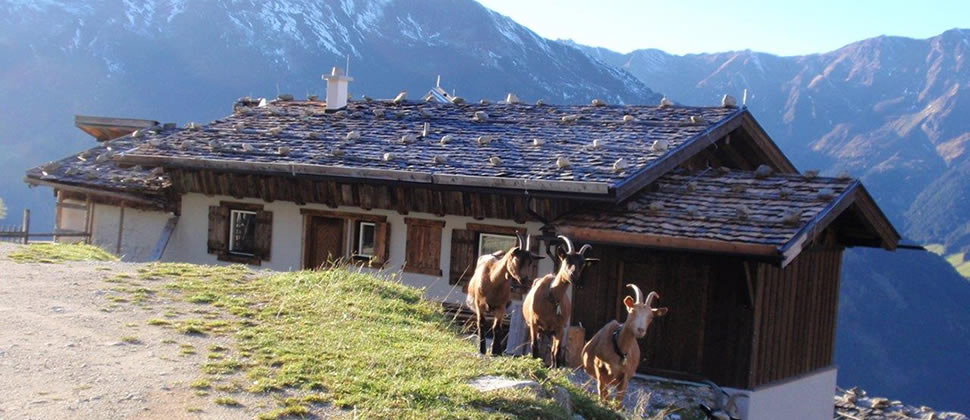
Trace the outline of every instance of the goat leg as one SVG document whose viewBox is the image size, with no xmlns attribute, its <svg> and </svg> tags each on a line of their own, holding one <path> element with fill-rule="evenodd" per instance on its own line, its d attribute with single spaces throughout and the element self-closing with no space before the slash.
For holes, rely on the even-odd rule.
<svg viewBox="0 0 970 420">
<path fill-rule="evenodd" d="M 629 382 L 629 378 L 627 375 L 623 374 L 624 375 L 617 379 L 616 392 L 615 397 L 622 407 L 622 405 L 624 400 L 627 387 Z"/>
<path fill-rule="evenodd" d="M 550 366 L 553 368 L 559 368 L 559 360 L 561 343 L 563 338 L 563 330 L 559 330 L 551 336 L 551 343 L 550 359 L 551 357 Z"/>
<path fill-rule="evenodd" d="M 500 310 L 495 311 L 492 326 L 492 339 L 491 354 L 495 356 L 501 355 L 505 352 L 502 349 L 503 336 L 502 331 L 502 322 L 504 318 L 504 310 L 500 309 Z"/>
<path fill-rule="evenodd" d="M 482 327 L 484 321 L 484 317 L 479 310 L 476 314 L 476 319 L 477 333 L 479 340 L 479 348 L 480 354 L 485 355 L 486 353 L 486 341 L 485 334 Z"/>
<path fill-rule="evenodd" d="M 539 334 L 534 327 L 530 327 L 530 351 L 533 358 L 539 358 L 539 344 L 540 346 Z"/>
</svg>

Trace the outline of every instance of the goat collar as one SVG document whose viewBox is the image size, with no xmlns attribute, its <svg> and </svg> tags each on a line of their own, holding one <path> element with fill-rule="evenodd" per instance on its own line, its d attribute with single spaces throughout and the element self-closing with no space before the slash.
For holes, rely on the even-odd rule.
<svg viewBox="0 0 970 420">
<path fill-rule="evenodd" d="M 620 328 L 616 329 L 612 335 L 612 340 L 613 350 L 620 356 L 621 360 L 621 364 L 625 364 L 627 356 L 627 354 L 621 350 L 618 341 L 618 336 L 623 327 L 621 323 Z"/>
</svg>

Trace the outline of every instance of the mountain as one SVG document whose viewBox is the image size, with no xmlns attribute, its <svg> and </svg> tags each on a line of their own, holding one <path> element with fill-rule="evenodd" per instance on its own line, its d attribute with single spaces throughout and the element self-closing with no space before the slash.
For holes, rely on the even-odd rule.
<svg viewBox="0 0 970 420">
<path fill-rule="evenodd" d="M 741 98 L 746 88 L 748 108 L 800 169 L 819 168 L 832 175 L 844 171 L 861 178 L 876 200 L 905 237 L 927 244 L 941 244 L 947 254 L 956 254 L 952 260 L 960 264 L 970 245 L 970 128 L 965 116 L 970 115 L 970 30 L 955 29 L 925 40 L 884 36 L 860 41 L 828 53 L 786 57 L 749 51 L 706 54 L 672 55 L 656 49 L 639 50 L 626 54 L 563 42 L 581 49 L 595 59 L 627 71 L 679 103 L 715 105 L 725 93 Z M 970 390 L 962 387 L 970 364 L 970 284 L 942 258 L 929 252 L 865 250 L 847 250 L 843 267 L 843 280 L 837 331 L 836 363 L 840 366 L 839 384 L 845 387 L 859 385 L 873 393 L 936 407 L 970 412 Z"/>
<path fill-rule="evenodd" d="M 471 0 L 387 1 L 254 0 L 190 2 L 180 0 L 72 1 L 1 0 L 0 11 L 0 96 L 7 99 L 0 105 L 0 143 L 5 151 L 0 156 L 0 195 L 10 207 L 10 219 L 19 220 L 20 208 L 32 208 L 36 225 L 50 227 L 52 202 L 49 189 L 29 191 L 20 181 L 26 168 L 90 146 L 92 140 L 72 126 L 72 114 L 120 116 L 182 122 L 211 120 L 229 113 L 234 99 L 247 95 L 275 97 L 280 91 L 300 96 L 311 93 L 324 94 L 324 83 L 319 77 L 333 66 L 350 62 L 351 94 L 388 98 L 407 88 L 413 99 L 427 92 L 440 74 L 444 87 L 456 87 L 458 95 L 470 100 L 502 99 L 511 91 L 523 100 L 585 104 L 597 97 L 613 103 L 656 103 L 660 97 L 631 75 L 603 64 L 574 49 L 546 39 Z"/>
</svg>

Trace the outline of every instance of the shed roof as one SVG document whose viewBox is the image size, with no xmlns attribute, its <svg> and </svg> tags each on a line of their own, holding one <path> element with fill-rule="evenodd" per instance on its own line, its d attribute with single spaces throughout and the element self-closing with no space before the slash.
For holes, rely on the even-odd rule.
<svg viewBox="0 0 970 420">
<path fill-rule="evenodd" d="M 172 185 L 169 179 L 160 168 L 147 168 L 140 166 L 122 165 L 113 158 L 120 151 L 127 150 L 136 146 L 139 139 L 129 136 L 125 136 L 117 139 L 103 142 L 94 147 L 60 160 L 47 163 L 27 170 L 25 182 L 35 185 L 49 185 L 57 188 L 102 194 L 134 202 L 160 207 L 164 207 L 163 192 Z"/>
<path fill-rule="evenodd" d="M 238 103 L 234 114 L 203 126 L 147 135 L 148 141 L 118 156 L 122 161 L 131 164 L 275 173 L 322 175 L 411 182 L 595 194 L 606 194 L 690 143 L 711 137 L 717 128 L 748 113 L 743 109 L 718 107 L 596 106 L 503 104 L 451 104 L 428 102 L 354 101 L 338 112 L 326 112 L 322 102 L 277 100 L 260 107 L 249 101 Z M 622 171 L 613 167 L 621 159 Z"/>
<path fill-rule="evenodd" d="M 900 238 L 857 179 L 845 178 L 811 177 L 794 174 L 774 174 L 759 176 L 753 171 L 725 171 L 712 169 L 696 174 L 678 170 L 667 174 L 620 206 L 595 206 L 566 215 L 555 221 L 558 231 L 586 240 L 753 255 L 780 258 L 785 265 L 797 256 L 803 246 L 849 210 L 856 212 L 866 230 L 857 238 L 844 238 L 849 245 L 879 245 L 893 250 Z"/>
</svg>

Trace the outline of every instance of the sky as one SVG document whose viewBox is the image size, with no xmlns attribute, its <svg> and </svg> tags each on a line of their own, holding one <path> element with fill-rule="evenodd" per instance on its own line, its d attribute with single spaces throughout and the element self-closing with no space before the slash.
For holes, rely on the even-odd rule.
<svg viewBox="0 0 970 420">
<path fill-rule="evenodd" d="M 927 39 L 953 28 L 970 28 L 970 0 L 820 0 L 816 1 L 754 0 L 715 1 L 705 0 L 478 0 L 487 7 L 508 16 L 544 37 L 554 39 L 571 39 L 582 44 L 604 47 L 623 53 L 636 49 L 657 48 L 676 54 L 711 52 L 748 49 L 782 55 L 797 55 L 831 51 L 852 42 L 885 34 Z"/>
</svg>

